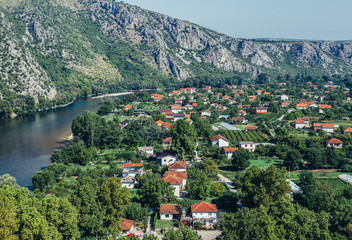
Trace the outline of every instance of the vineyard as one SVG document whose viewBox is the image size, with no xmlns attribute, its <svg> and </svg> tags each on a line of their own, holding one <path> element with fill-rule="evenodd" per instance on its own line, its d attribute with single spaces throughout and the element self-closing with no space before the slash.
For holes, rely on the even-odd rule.
<svg viewBox="0 0 352 240">
<path fill-rule="evenodd" d="M 220 134 L 222 135 L 228 139 L 232 143 L 237 143 L 243 141 L 252 141 L 258 143 L 262 142 L 266 142 L 268 140 L 268 136 L 258 131 L 251 131 L 247 132 L 243 131 L 224 131 Z"/>
</svg>

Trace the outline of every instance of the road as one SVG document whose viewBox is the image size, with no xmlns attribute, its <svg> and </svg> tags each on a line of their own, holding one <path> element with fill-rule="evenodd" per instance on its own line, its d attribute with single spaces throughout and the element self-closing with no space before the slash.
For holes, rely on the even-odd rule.
<svg viewBox="0 0 352 240">
<path fill-rule="evenodd" d="M 203 158 L 199 157 L 198 152 L 198 147 L 199 143 L 197 142 L 195 149 L 195 161 L 198 162 L 202 161 L 202 159 Z"/>
<path fill-rule="evenodd" d="M 217 175 L 220 181 L 226 183 L 230 190 L 232 192 L 236 193 L 237 191 L 233 185 L 232 181 L 224 176 L 220 174 Z"/>
</svg>

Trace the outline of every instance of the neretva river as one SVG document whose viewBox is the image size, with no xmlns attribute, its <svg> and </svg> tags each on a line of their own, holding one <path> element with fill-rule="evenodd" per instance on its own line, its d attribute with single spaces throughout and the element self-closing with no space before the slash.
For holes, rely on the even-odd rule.
<svg viewBox="0 0 352 240">
<path fill-rule="evenodd" d="M 78 101 L 66 107 L 56 109 L 48 111 L 40 112 L 30 116 L 22 117 L 15 119 L 0 119 L 0 175 L 8 173 L 16 178 L 19 186 L 31 188 L 32 183 L 31 180 L 32 176 L 38 171 L 45 168 L 50 162 L 50 155 L 54 148 L 62 146 L 62 141 L 70 135 L 72 121 L 76 116 L 80 115 L 86 111 L 95 111 L 98 109 L 102 99 L 90 99 L 88 100 Z"/>
</svg>

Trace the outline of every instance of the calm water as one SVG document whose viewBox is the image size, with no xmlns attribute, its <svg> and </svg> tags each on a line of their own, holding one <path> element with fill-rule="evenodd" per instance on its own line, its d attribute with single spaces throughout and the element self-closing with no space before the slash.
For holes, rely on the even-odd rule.
<svg viewBox="0 0 352 240">
<path fill-rule="evenodd" d="M 80 115 L 86 111 L 96 111 L 99 107 L 99 103 L 103 100 L 96 99 L 90 100 L 78 101 L 67 107 L 54 110 L 38 113 L 34 115 L 17 119 L 7 120 L 0 119 L 0 175 L 8 173 L 16 178 L 18 184 L 24 187 L 32 186 L 31 179 L 35 172 L 46 167 L 50 162 L 50 155 L 54 148 L 59 147 L 61 141 L 71 133 L 71 127 L 72 121 L 76 116 Z"/>
</svg>

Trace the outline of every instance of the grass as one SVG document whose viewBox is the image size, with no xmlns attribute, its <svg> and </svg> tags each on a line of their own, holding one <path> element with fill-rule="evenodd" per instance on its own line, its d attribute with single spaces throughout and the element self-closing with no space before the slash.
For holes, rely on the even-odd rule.
<svg viewBox="0 0 352 240">
<path fill-rule="evenodd" d="M 76 167 L 80 168 L 81 170 L 94 169 L 98 166 L 97 165 L 93 165 L 81 166 L 75 166 L 74 164 L 70 164 L 67 169 L 66 171 L 69 171 L 75 168 Z M 110 166 L 107 164 L 101 164 L 102 168 L 104 169 L 108 169 Z"/>
<path fill-rule="evenodd" d="M 126 152 L 126 149 L 104 149 L 103 150 L 99 150 L 98 149 L 97 154 L 103 155 L 112 154 L 117 154 Z"/>
<path fill-rule="evenodd" d="M 329 178 L 327 179 L 317 179 L 317 182 L 326 183 L 329 185 L 338 192 L 341 193 L 342 193 L 342 192 L 346 187 L 348 185 L 339 179 L 337 178 Z"/>
<path fill-rule="evenodd" d="M 169 229 L 173 227 L 174 225 L 173 221 L 169 220 L 157 220 L 156 223 L 155 229 L 156 228 L 164 229 L 167 228 Z"/>
<path fill-rule="evenodd" d="M 340 181 L 338 178 L 339 175 L 342 174 L 347 174 L 352 175 L 352 172 L 344 172 L 336 171 L 332 172 L 320 171 L 315 171 L 314 173 L 313 171 L 313 176 L 318 179 L 337 179 Z M 299 175 L 302 170 L 297 170 L 299 171 L 294 171 L 289 173 L 289 178 L 292 180 L 297 180 L 299 177 Z"/>
<path fill-rule="evenodd" d="M 283 161 L 284 160 L 270 158 L 266 158 L 262 157 L 263 158 L 255 159 L 251 159 L 250 162 L 250 166 L 255 165 L 259 166 L 260 167 L 268 167 L 272 165 L 278 166 L 282 165 Z"/>
</svg>

